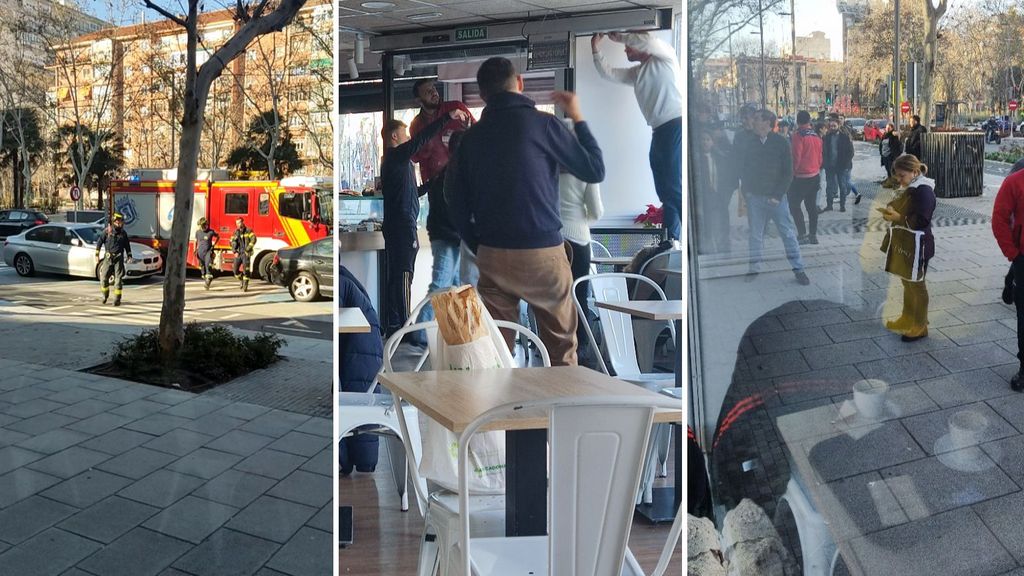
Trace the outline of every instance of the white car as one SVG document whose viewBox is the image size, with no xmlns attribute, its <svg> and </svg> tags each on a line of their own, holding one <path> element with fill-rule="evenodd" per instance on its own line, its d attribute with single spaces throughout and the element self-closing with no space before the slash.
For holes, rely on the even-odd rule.
<svg viewBox="0 0 1024 576">
<path fill-rule="evenodd" d="M 94 257 L 98 238 L 102 233 L 104 227 L 93 224 L 56 223 L 39 226 L 7 238 L 3 245 L 3 257 L 6 264 L 15 268 L 20 276 L 31 276 L 37 271 L 75 276 L 99 278 L 99 266 Z M 142 244 L 131 242 L 132 259 L 126 263 L 125 278 L 140 278 L 159 273 L 162 263 L 159 252 Z"/>
</svg>

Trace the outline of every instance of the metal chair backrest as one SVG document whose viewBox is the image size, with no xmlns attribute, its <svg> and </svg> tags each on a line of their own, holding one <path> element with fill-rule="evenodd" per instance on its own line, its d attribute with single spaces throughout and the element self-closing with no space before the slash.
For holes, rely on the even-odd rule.
<svg viewBox="0 0 1024 576">
<path fill-rule="evenodd" d="M 468 482 L 469 470 L 468 447 L 470 438 L 483 426 L 492 421 L 519 411 L 549 411 L 549 461 L 550 479 L 548 487 L 549 527 L 548 573 L 569 576 L 619 576 L 622 570 L 634 511 L 634 498 L 641 480 L 643 460 L 656 408 L 679 410 L 679 401 L 650 394 L 639 394 L 628 396 L 569 397 L 507 404 L 490 410 L 473 421 L 459 437 L 459 509 L 465 574 L 471 574 L 472 550 L 469 515 Z"/>
<path fill-rule="evenodd" d="M 682 250 L 669 250 L 655 255 L 642 264 L 638 272 L 639 274 L 652 279 L 658 282 L 657 277 L 662 277 L 663 273 L 655 272 L 660 269 L 673 268 L 681 268 L 682 260 Z M 670 274 L 664 277 L 663 287 L 668 299 L 681 299 L 681 277 Z M 634 288 L 632 295 L 633 299 L 646 299 L 646 293 L 641 298 L 637 298 L 638 294 L 642 285 L 638 283 Z"/>
<path fill-rule="evenodd" d="M 395 402 L 402 437 L 414 492 L 421 513 L 425 518 L 427 507 L 428 491 L 426 479 L 420 476 L 419 467 L 421 447 L 409 441 L 410 436 L 409 429 L 399 402 Z M 382 372 L 395 372 L 392 359 L 405 335 L 422 330 L 426 332 L 428 343 L 427 353 L 433 352 L 435 359 L 437 355 L 438 324 L 435 320 L 407 325 L 397 331 L 385 342 Z M 539 336 L 522 326 L 511 322 L 495 320 L 499 328 L 514 330 L 534 343 L 541 356 L 543 366 L 550 367 L 550 356 Z M 419 372 L 424 367 L 421 360 L 412 371 Z M 505 346 L 502 339 L 500 345 Z M 499 333 L 498 340 L 502 338 Z"/>
<path fill-rule="evenodd" d="M 641 373 L 637 359 L 631 316 L 624 313 L 598 308 L 598 314 L 611 367 L 619 377 L 635 376 Z M 576 297 L 576 286 L 583 282 L 590 282 L 595 301 L 625 301 L 630 299 L 627 293 L 627 279 L 634 279 L 649 286 L 662 301 L 666 299 L 664 292 L 653 280 L 638 274 L 616 272 L 586 275 L 575 280 L 572 287 L 571 294 L 578 313 L 579 321 L 583 323 L 588 339 L 593 350 L 598 350 L 597 344 L 586 318 L 582 305 Z M 602 355 L 598 354 L 599 363 L 604 373 L 611 374 Z M 670 324 L 671 336 L 675 338 L 674 328 Z"/>
</svg>

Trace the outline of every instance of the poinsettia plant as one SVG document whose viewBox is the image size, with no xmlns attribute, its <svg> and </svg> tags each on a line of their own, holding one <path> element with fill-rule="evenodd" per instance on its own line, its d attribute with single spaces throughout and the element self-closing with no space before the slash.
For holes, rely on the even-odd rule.
<svg viewBox="0 0 1024 576">
<path fill-rule="evenodd" d="M 653 204 L 648 204 L 645 212 L 638 215 L 634 218 L 634 223 L 641 223 L 646 227 L 652 227 L 661 226 L 663 223 L 663 208 L 654 206 Z"/>
</svg>

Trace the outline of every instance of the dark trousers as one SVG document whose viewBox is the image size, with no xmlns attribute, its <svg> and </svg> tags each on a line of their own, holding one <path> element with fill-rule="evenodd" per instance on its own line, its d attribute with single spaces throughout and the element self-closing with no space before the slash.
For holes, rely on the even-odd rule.
<svg viewBox="0 0 1024 576">
<path fill-rule="evenodd" d="M 912 282 L 906 280 L 902 280 L 904 288 L 904 300 L 902 316 L 910 321 L 912 329 L 916 331 L 927 327 L 929 298 L 926 281 Z"/>
<path fill-rule="evenodd" d="M 249 279 L 250 275 L 251 259 L 251 255 L 245 252 L 236 254 L 233 264 L 233 275 L 237 278 Z"/>
<path fill-rule="evenodd" d="M 571 269 L 573 281 L 590 273 L 591 254 L 589 245 L 584 246 L 571 241 L 567 241 L 572 251 Z M 588 317 L 578 318 L 577 335 L 577 355 L 579 359 L 589 358 L 590 346 L 583 323 L 588 321 Z M 576 286 L 575 293 L 577 299 L 583 309 L 585 316 L 588 312 L 588 306 L 589 282 L 582 282 Z"/>
<path fill-rule="evenodd" d="M 816 201 L 820 180 L 818 176 L 807 178 L 794 178 L 788 193 L 789 208 L 796 227 L 798 236 L 802 237 L 807 235 L 801 203 L 807 211 L 807 218 L 809 226 L 809 233 L 810 237 L 816 237 L 818 217 L 818 212 Z"/>
<path fill-rule="evenodd" d="M 204 253 L 198 253 L 197 257 L 199 261 L 201 273 L 203 278 L 212 277 L 213 271 L 213 260 L 214 252 L 210 250 Z"/>
<path fill-rule="evenodd" d="M 892 176 L 892 164 L 895 158 L 891 157 L 884 157 L 882 160 L 882 164 L 886 171 L 887 178 Z"/>
<path fill-rule="evenodd" d="M 109 286 L 111 282 L 111 276 L 113 280 L 114 294 L 116 299 L 120 299 L 122 293 L 123 281 L 125 274 L 125 254 L 113 255 L 109 253 L 105 255 L 100 267 L 101 291 L 105 297 L 109 292 Z"/>
<path fill-rule="evenodd" d="M 669 121 L 655 128 L 653 132 L 649 156 L 656 192 L 663 206 L 663 226 L 667 231 L 669 239 L 681 240 L 682 169 L 682 117 Z"/>
<path fill-rule="evenodd" d="M 1012 264 L 1012 271 L 1015 283 L 1014 288 L 1014 297 L 1017 319 L 1018 358 L 1024 367 L 1024 255 L 1017 257 Z"/>
<path fill-rule="evenodd" d="M 384 322 L 385 326 L 385 337 L 389 337 L 394 332 L 401 328 L 407 321 L 410 311 L 411 287 L 417 250 L 409 248 L 415 244 L 418 248 L 416 240 L 407 238 L 403 240 L 385 238 L 386 271 L 387 277 L 386 281 Z"/>
</svg>

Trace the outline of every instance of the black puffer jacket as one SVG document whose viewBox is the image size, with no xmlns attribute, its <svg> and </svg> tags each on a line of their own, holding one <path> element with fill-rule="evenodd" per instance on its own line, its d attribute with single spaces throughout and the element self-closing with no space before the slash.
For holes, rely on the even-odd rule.
<svg viewBox="0 0 1024 576">
<path fill-rule="evenodd" d="M 347 392 L 364 392 L 369 388 L 382 365 L 383 349 L 379 318 L 365 289 L 353 275 L 343 266 L 339 266 L 340 272 L 340 289 L 338 302 L 340 307 L 353 307 L 361 309 L 371 327 L 370 333 L 339 334 L 339 380 L 341 390 Z M 350 473 L 353 467 L 368 473 L 377 465 L 379 437 L 365 434 L 342 440 L 339 445 L 339 463 L 343 473 Z"/>
</svg>

